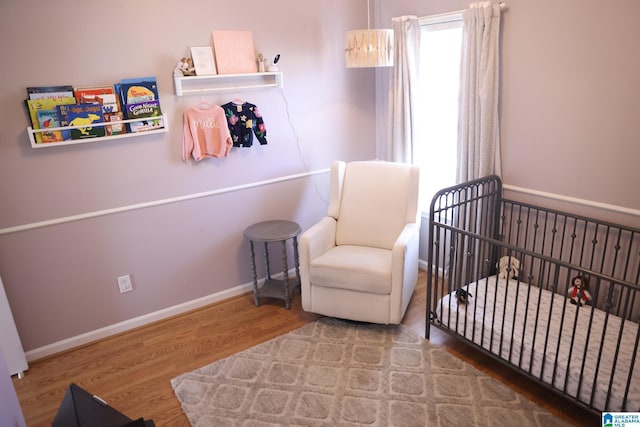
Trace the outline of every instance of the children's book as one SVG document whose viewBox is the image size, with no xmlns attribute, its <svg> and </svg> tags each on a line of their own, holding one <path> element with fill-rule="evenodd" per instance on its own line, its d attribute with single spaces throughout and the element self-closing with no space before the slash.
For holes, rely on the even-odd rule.
<svg viewBox="0 0 640 427">
<path fill-rule="evenodd" d="M 33 129 L 41 129 L 40 122 L 38 119 L 37 111 L 42 110 L 55 110 L 57 105 L 75 104 L 75 99 L 72 95 L 71 97 L 62 97 L 54 99 L 48 98 L 29 99 L 25 101 Z M 42 132 L 38 132 L 34 134 L 37 143 L 43 143 Z"/>
<path fill-rule="evenodd" d="M 60 123 L 56 109 L 48 109 L 46 110 L 39 110 L 36 112 L 37 114 L 40 129 L 43 129 L 60 127 Z M 55 130 L 53 131 L 41 132 L 42 143 L 46 143 L 59 142 L 63 140 L 63 138 L 61 130 Z"/>
<path fill-rule="evenodd" d="M 87 103 L 96 103 L 109 108 L 103 108 L 103 113 L 106 109 L 108 112 L 119 111 L 119 107 L 115 100 L 117 100 L 113 86 L 96 86 L 94 87 L 76 87 L 74 90 L 74 95 L 76 98 L 78 104 Z"/>
<path fill-rule="evenodd" d="M 57 105 L 56 110 L 58 117 L 59 122 L 61 127 L 69 126 L 68 121 L 68 116 L 67 109 L 68 105 Z M 62 130 L 61 132 L 63 141 L 69 140 L 71 139 L 70 130 Z"/>
<path fill-rule="evenodd" d="M 109 125 L 105 126 L 105 134 L 108 136 L 122 134 L 127 133 L 126 124 L 123 123 L 119 124 Z M 113 122 L 120 121 L 124 120 L 124 116 L 123 112 L 120 111 L 116 112 L 104 112 L 104 122 Z"/>
<path fill-rule="evenodd" d="M 139 103 L 149 101 L 159 100 L 157 84 L 155 77 L 145 77 L 137 79 L 126 79 L 122 80 L 116 85 L 123 105 Z"/>
<path fill-rule="evenodd" d="M 58 115 L 58 119 L 61 127 L 65 127 L 69 126 L 68 115 L 68 109 L 69 105 L 64 105 L 56 105 L 56 111 Z M 66 129 L 61 130 L 63 142 L 71 139 L 71 135 L 70 130 Z M 76 104 L 69 104 L 74 105 Z"/>
<path fill-rule="evenodd" d="M 130 132 L 142 132 L 157 129 L 164 127 L 159 101 L 155 100 L 132 104 L 128 104 L 126 108 L 127 119 L 137 119 L 144 118 L 146 119 L 129 123 L 129 128 Z"/>
<path fill-rule="evenodd" d="M 60 86 L 47 86 L 27 87 L 27 95 L 28 99 L 36 99 L 43 98 L 56 99 L 61 97 L 65 97 L 74 96 L 73 91 L 73 87 L 70 85 L 64 85 Z"/>
<path fill-rule="evenodd" d="M 102 111 L 105 116 L 112 113 L 117 113 L 122 111 L 115 91 L 114 86 L 97 86 L 93 87 L 79 87 L 74 89 L 74 93 L 78 104 L 90 103 L 102 105 Z M 113 134 L 122 133 L 123 127 L 116 129 L 116 133 L 112 133 L 111 125 L 105 128 L 107 134 Z M 113 119 L 114 122 L 122 119 Z"/>
<path fill-rule="evenodd" d="M 119 80 L 122 83 L 136 83 L 144 81 L 155 81 L 157 77 L 153 76 L 146 76 L 144 77 L 127 78 Z"/>
<path fill-rule="evenodd" d="M 104 118 L 101 106 L 98 104 L 77 104 L 67 106 L 67 118 L 69 126 L 80 126 L 77 128 L 70 130 L 72 140 L 99 137 L 105 136 L 105 130 L 104 126 L 95 126 L 94 123 L 102 123 Z"/>
</svg>

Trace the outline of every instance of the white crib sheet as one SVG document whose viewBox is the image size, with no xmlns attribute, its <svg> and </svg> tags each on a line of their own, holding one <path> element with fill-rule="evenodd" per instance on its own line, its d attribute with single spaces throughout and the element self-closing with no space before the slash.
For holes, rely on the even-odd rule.
<svg viewBox="0 0 640 427">
<path fill-rule="evenodd" d="M 454 295 L 445 295 L 438 304 L 436 311 L 438 318 L 442 324 L 456 330 L 467 339 L 477 344 L 535 376 L 546 383 L 551 384 L 576 398 L 580 386 L 579 400 L 589 404 L 595 378 L 596 384 L 592 406 L 604 411 L 612 371 L 615 366 L 611 396 L 606 411 L 621 411 L 638 332 L 638 324 L 625 320 L 616 360 L 616 349 L 622 323 L 621 318 L 586 305 L 578 308 L 561 295 L 512 279 L 508 281 L 492 276 L 464 287 L 472 296 L 467 306 L 458 306 Z M 627 411 L 640 411 L 640 359 L 635 365 L 627 402 Z M 604 331 L 604 345 L 598 366 L 599 351 Z M 588 338 L 588 345 L 583 369 L 584 349 Z M 557 357 L 557 365 L 555 376 L 552 370 Z M 561 329 L 561 321 L 565 309 L 564 322 Z"/>
</svg>

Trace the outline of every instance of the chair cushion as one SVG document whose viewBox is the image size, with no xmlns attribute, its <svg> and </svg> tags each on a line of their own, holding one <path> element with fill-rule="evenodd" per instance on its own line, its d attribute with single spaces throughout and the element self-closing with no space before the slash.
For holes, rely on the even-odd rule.
<svg viewBox="0 0 640 427">
<path fill-rule="evenodd" d="M 311 261 L 310 274 L 310 281 L 313 286 L 319 286 L 344 289 L 385 295 L 391 293 L 391 272 L 392 252 L 389 250 L 370 247 L 364 247 L 344 245 L 334 247 Z"/>
<path fill-rule="evenodd" d="M 411 167 L 405 164 L 388 162 L 352 162 L 347 165 L 344 177 L 335 242 L 339 245 L 370 246 L 390 250 L 407 222 L 415 222 L 415 210 L 411 216 L 408 220 L 408 208 L 416 204 L 411 201 L 417 191 L 417 175 Z"/>
</svg>

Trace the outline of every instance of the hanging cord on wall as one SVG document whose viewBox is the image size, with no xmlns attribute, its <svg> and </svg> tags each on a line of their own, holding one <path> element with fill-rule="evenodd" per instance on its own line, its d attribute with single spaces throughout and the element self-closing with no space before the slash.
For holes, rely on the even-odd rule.
<svg viewBox="0 0 640 427">
<path fill-rule="evenodd" d="M 288 123 L 296 142 L 296 146 L 299 157 L 302 164 L 306 172 L 311 174 L 312 173 L 307 163 L 304 158 L 301 148 L 300 141 L 292 121 L 289 109 L 289 105 L 283 88 L 281 85 L 280 90 L 281 96 L 283 100 Z M 315 181 L 313 176 L 310 176 L 315 189 L 316 193 L 320 199 L 324 202 L 328 204 L 329 202 L 321 193 L 316 182 Z"/>
</svg>

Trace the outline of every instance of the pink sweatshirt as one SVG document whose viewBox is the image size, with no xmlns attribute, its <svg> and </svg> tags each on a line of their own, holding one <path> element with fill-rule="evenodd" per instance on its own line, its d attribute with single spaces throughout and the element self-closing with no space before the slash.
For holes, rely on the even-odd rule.
<svg viewBox="0 0 640 427">
<path fill-rule="evenodd" d="M 184 114 L 183 146 L 182 157 L 185 162 L 191 155 L 197 161 L 206 158 L 216 157 L 218 158 L 227 156 L 232 146 L 232 141 L 228 127 L 224 110 L 219 105 L 207 105 L 205 109 L 201 103 L 187 110 Z"/>
</svg>

